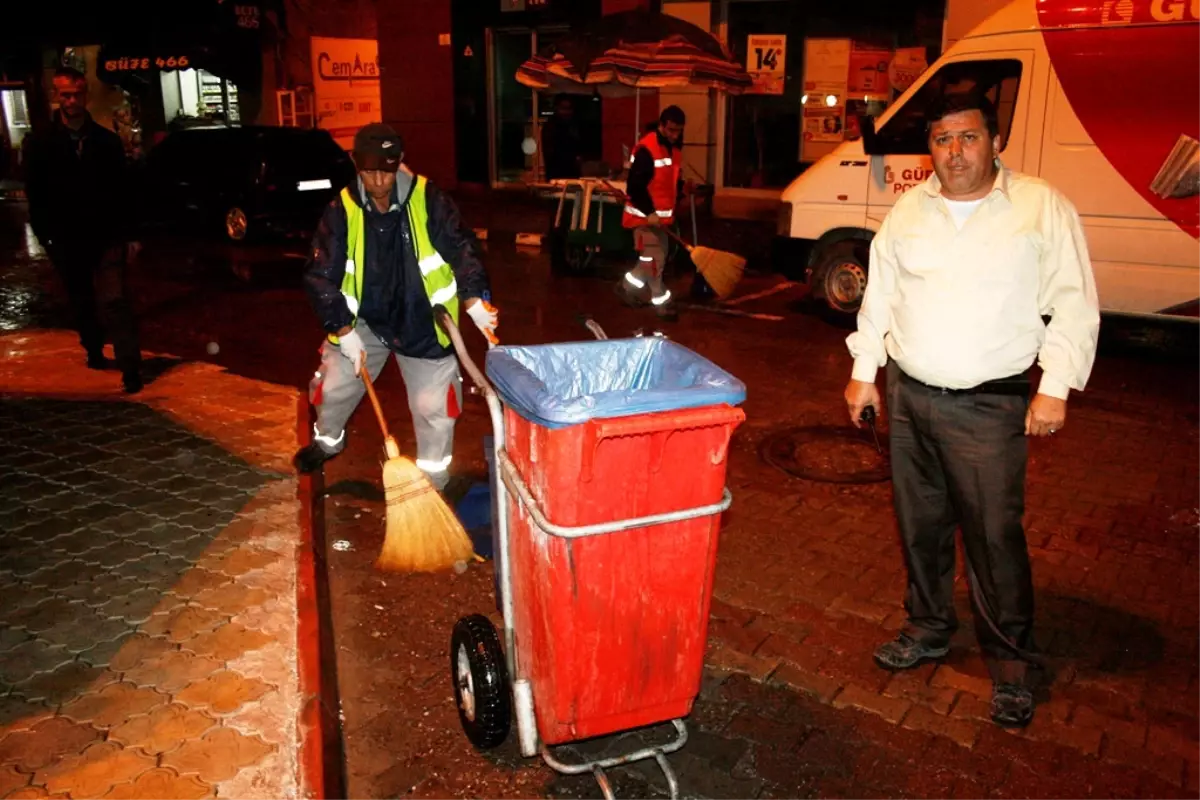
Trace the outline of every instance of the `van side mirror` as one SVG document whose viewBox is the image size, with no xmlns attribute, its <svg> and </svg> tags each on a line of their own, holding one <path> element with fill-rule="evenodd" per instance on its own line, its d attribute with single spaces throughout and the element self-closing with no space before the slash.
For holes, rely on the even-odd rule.
<svg viewBox="0 0 1200 800">
<path fill-rule="evenodd" d="M 861 136 L 863 143 L 864 153 L 868 155 L 885 155 L 884 149 L 876 131 L 875 122 L 875 118 L 865 114 L 860 114 L 858 117 Z"/>
</svg>

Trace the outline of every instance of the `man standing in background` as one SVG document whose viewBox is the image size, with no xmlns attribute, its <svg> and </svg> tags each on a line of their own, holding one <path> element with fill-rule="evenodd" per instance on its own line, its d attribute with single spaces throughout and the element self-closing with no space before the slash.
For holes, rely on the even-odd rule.
<svg viewBox="0 0 1200 800">
<path fill-rule="evenodd" d="M 127 168 L 124 146 L 119 136 L 96 123 L 87 110 L 88 90 L 85 76 L 77 70 L 63 67 L 54 76 L 54 94 L 59 107 L 49 128 L 28 134 L 23 141 L 26 187 L 31 227 L 50 258 L 67 291 L 76 328 L 90 369 L 105 369 L 110 365 L 103 353 L 106 336 L 100 317 L 104 317 L 126 393 L 136 393 L 143 387 L 137 329 L 126 285 L 126 266 L 136 255 L 139 246 L 130 240 L 133 229 L 128 187 L 133 176 Z"/>
</svg>

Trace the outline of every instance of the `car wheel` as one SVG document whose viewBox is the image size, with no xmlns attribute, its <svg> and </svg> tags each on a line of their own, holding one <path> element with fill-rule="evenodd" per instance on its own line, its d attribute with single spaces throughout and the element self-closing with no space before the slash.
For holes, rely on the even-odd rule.
<svg viewBox="0 0 1200 800">
<path fill-rule="evenodd" d="M 239 206 L 233 206 L 226 213 L 224 217 L 224 228 L 226 237 L 233 242 L 244 242 L 249 236 L 249 218 L 245 211 Z"/>
<path fill-rule="evenodd" d="M 844 240 L 822 248 L 812 270 L 812 284 L 815 291 L 821 296 L 832 311 L 848 315 L 856 314 L 861 304 L 867 283 L 869 254 L 868 243 L 858 240 Z"/>
</svg>

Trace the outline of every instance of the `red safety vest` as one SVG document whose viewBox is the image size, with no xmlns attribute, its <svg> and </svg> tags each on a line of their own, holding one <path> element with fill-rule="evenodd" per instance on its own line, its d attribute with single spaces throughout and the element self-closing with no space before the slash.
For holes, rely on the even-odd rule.
<svg viewBox="0 0 1200 800">
<path fill-rule="evenodd" d="M 681 166 L 678 160 L 678 153 L 672 153 L 671 149 L 661 143 L 658 133 L 655 131 L 648 134 L 639 141 L 634 151 L 635 159 L 638 149 L 646 149 L 654 159 L 655 171 L 648 188 L 657 216 L 665 222 L 670 222 L 673 217 L 676 203 Z M 646 217 L 644 213 L 627 202 L 624 208 L 623 225 L 627 228 L 633 228 L 643 224 Z"/>
</svg>

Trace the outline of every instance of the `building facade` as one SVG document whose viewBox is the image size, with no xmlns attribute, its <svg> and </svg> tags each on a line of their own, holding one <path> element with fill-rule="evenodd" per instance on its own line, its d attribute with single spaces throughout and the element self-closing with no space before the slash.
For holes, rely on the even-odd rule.
<svg viewBox="0 0 1200 800">
<path fill-rule="evenodd" d="M 620 169 L 626 149 L 637 140 L 636 120 L 648 123 L 666 104 L 680 105 L 688 115 L 685 154 L 685 177 L 716 188 L 716 208 L 738 216 L 773 216 L 780 191 L 805 167 L 845 137 L 857 135 L 856 114 L 881 110 L 903 84 L 891 82 L 918 71 L 940 54 L 947 0 L 867 0 L 852 4 L 814 4 L 783 0 L 661 0 L 657 7 L 713 33 L 757 76 L 755 93 L 733 98 L 705 89 L 647 91 L 637 100 L 571 96 L 575 122 L 583 131 L 583 158 Z M 649 0 L 408 0 L 377 5 L 383 117 L 406 136 L 409 162 L 443 184 L 498 188 L 522 186 L 543 176 L 538 151 L 531 152 L 541 126 L 554 111 L 555 100 L 517 84 L 514 73 L 521 62 L 571 30 L 579 30 L 603 14 L 651 5 Z"/>
</svg>

